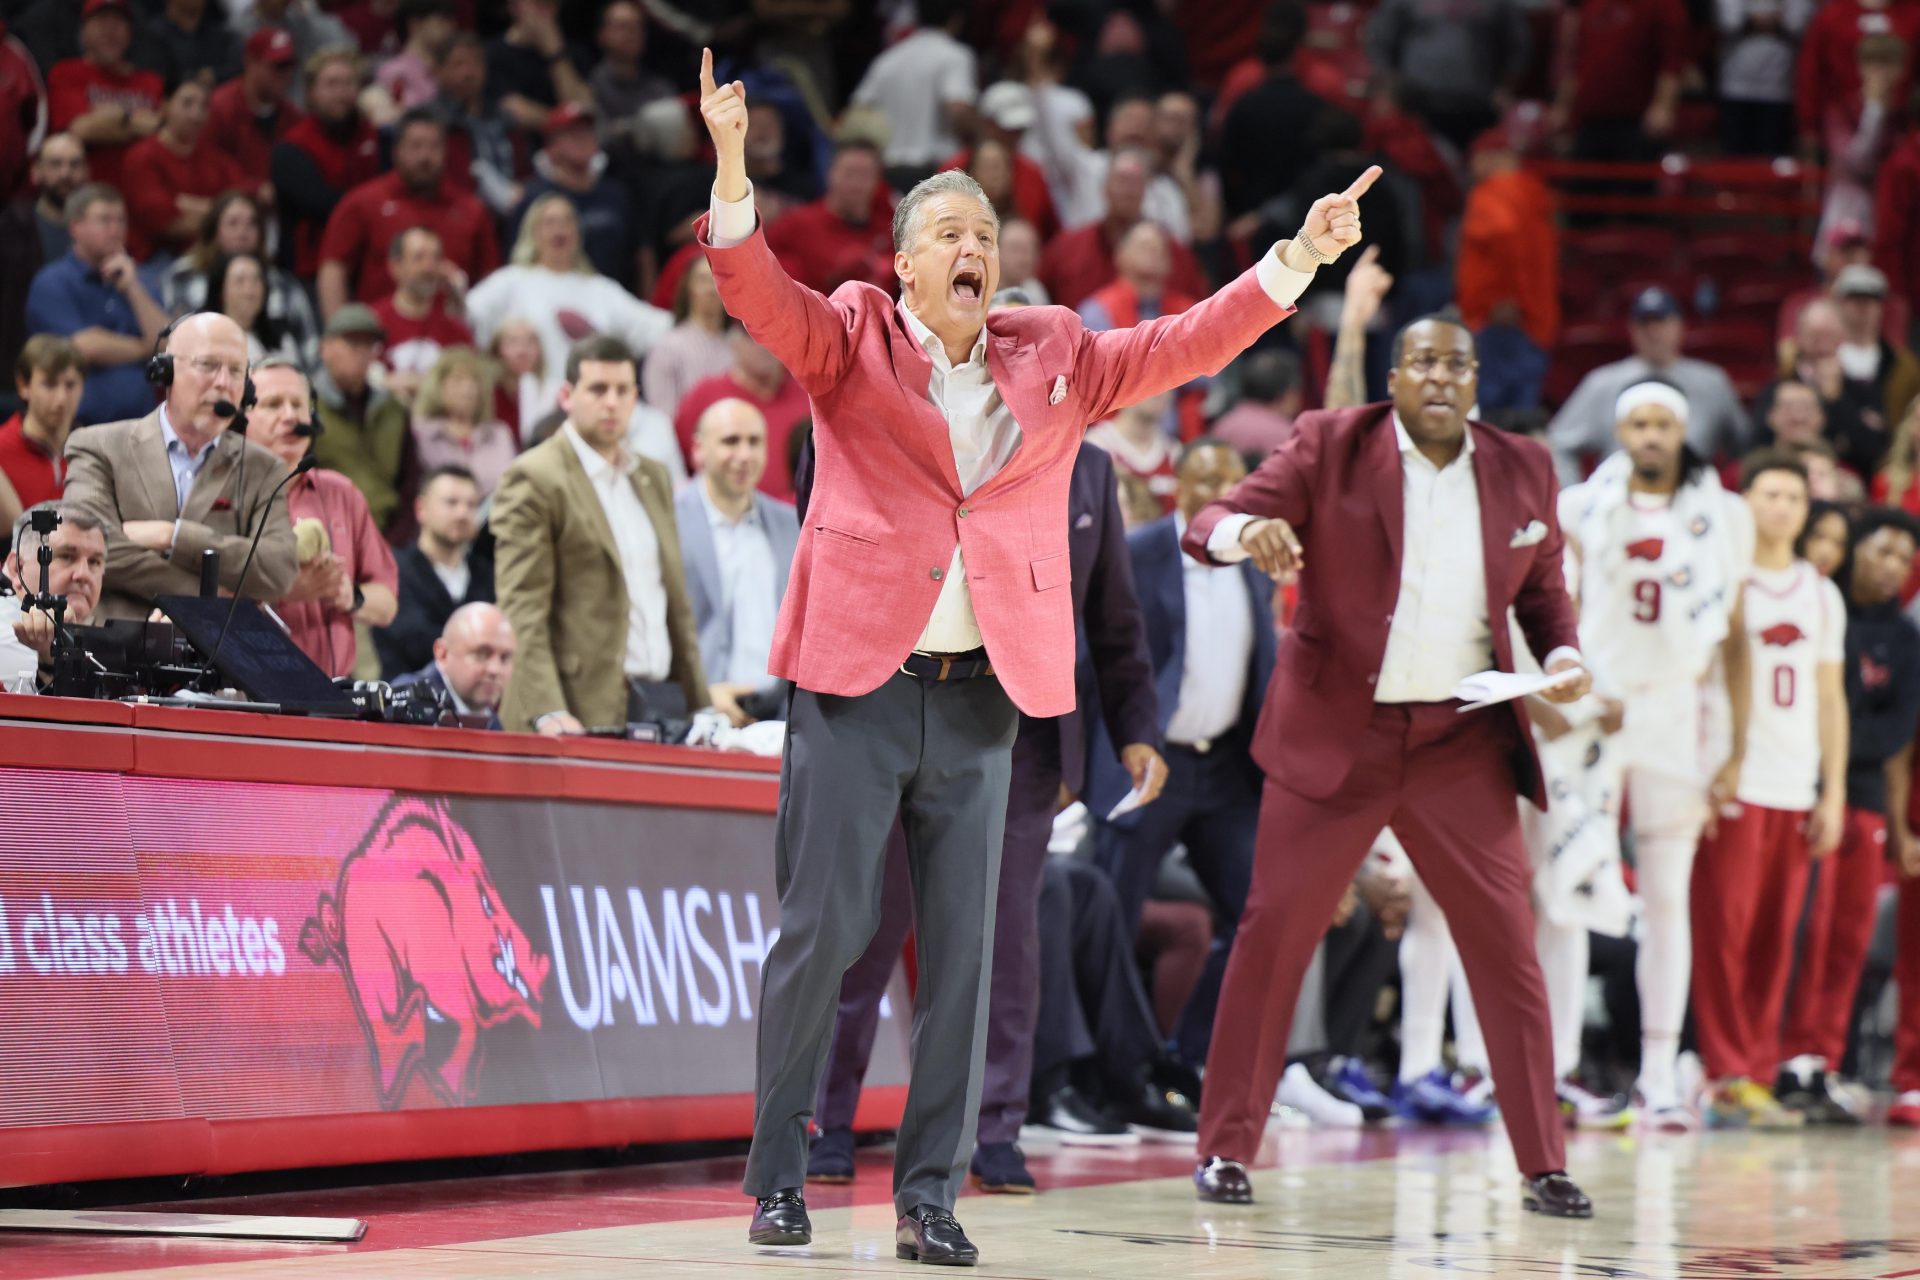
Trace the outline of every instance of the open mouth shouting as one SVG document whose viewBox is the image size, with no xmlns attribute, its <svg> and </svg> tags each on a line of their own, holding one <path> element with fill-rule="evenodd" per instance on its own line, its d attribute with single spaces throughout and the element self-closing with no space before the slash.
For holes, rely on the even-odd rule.
<svg viewBox="0 0 1920 1280">
<path fill-rule="evenodd" d="M 951 296 L 956 305 L 974 309 L 982 304 L 986 277 L 984 268 L 975 264 L 963 264 L 956 269 L 950 285 Z"/>
</svg>

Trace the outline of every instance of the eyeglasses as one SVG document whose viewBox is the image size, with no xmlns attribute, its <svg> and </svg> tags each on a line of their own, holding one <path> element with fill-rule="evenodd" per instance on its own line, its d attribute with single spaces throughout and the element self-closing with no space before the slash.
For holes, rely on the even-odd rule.
<svg viewBox="0 0 1920 1280">
<path fill-rule="evenodd" d="M 191 358 L 185 362 L 200 376 L 209 380 L 214 380 L 223 372 L 227 374 L 232 384 L 238 385 L 244 382 L 247 374 L 247 366 L 243 364 L 225 364 L 217 360 L 204 356 Z"/>
<path fill-rule="evenodd" d="M 1468 356 L 1455 354 L 1442 357 L 1430 352 L 1421 352 L 1405 357 L 1402 367 L 1414 375 L 1423 377 L 1432 373 L 1437 366 L 1441 367 L 1456 380 L 1464 378 L 1477 369 L 1477 361 Z"/>
</svg>

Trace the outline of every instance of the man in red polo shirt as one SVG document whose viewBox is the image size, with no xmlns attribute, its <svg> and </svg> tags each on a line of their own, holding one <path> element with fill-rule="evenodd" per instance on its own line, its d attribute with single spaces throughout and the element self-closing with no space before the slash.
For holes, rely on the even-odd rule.
<svg viewBox="0 0 1920 1280">
<path fill-rule="evenodd" d="M 158 73 L 134 68 L 125 58 L 134 32 L 127 0 L 86 0 L 81 9 L 80 43 L 83 56 L 56 62 L 48 76 L 50 127 L 55 132 L 69 132 L 85 143 L 92 180 L 119 187 L 123 156 L 129 145 L 157 131 L 166 86 Z"/>
<path fill-rule="evenodd" d="M 203 79 L 187 79 L 175 86 L 165 102 L 161 130 L 127 149 L 121 177 L 129 215 L 129 250 L 138 261 L 145 261 L 156 252 L 182 253 L 193 244 L 216 196 L 229 189 L 259 190 L 261 183 L 251 182 L 233 158 L 207 134 L 209 89 Z"/>
<path fill-rule="evenodd" d="M 317 52 L 305 67 L 307 113 L 271 151 L 271 174 L 281 220 L 291 242 L 294 274 L 303 280 L 312 280 L 319 270 L 319 247 L 326 225 L 346 192 L 376 177 L 380 171 L 378 136 L 374 126 L 360 112 L 356 103 L 363 77 L 360 57 L 350 50 L 336 49 Z"/>
<path fill-rule="evenodd" d="M 1124 234 L 1142 218 L 1147 186 L 1152 174 L 1152 160 L 1146 151 L 1125 147 L 1113 154 L 1104 183 L 1107 209 L 1106 219 L 1057 235 L 1047 246 L 1042 259 L 1041 280 L 1054 304 L 1076 307 L 1094 292 L 1117 277 L 1114 255 Z M 1168 244 L 1171 263 L 1168 288 L 1189 297 L 1202 297 L 1209 292 L 1206 281 L 1190 251 L 1169 237 Z"/>
<path fill-rule="evenodd" d="M 766 227 L 767 243 L 793 280 L 827 294 L 850 279 L 872 284 L 891 294 L 898 290 L 893 265 L 892 200 L 884 191 L 881 154 L 869 141 L 857 140 L 839 144 L 828 172 L 824 197 L 790 211 Z"/>
<path fill-rule="evenodd" d="M 281 27 L 263 26 L 248 37 L 244 47 L 244 63 L 241 75 L 213 90 L 208 115 L 212 133 L 255 185 L 269 183 L 271 176 L 271 151 L 305 115 L 290 97 L 297 53 L 292 35 Z"/>
<path fill-rule="evenodd" d="M 385 361 L 389 369 L 386 391 L 410 406 L 418 387 L 446 347 L 475 345 L 473 332 L 461 315 L 467 281 L 462 272 L 446 260 L 438 234 L 428 227 L 412 227 L 395 237 L 388 257 L 396 291 L 372 306 L 385 332 Z"/>
<path fill-rule="evenodd" d="M 40 333 L 25 342 L 15 366 L 16 389 L 26 407 L 0 426 L 0 469 L 12 491 L 12 510 L 0 510 L 1 523 L 10 523 L 20 512 L 40 502 L 60 498 L 64 484 L 63 451 L 84 389 L 83 362 L 78 352 L 66 338 Z"/>
<path fill-rule="evenodd" d="M 394 131 L 393 172 L 366 182 L 345 195 L 329 221 L 320 248 L 318 294 L 323 314 L 329 316 L 349 299 L 374 300 L 389 296 L 394 286 L 388 263 L 392 240 L 411 226 L 427 226 L 439 234 L 447 259 L 476 281 L 500 265 L 492 217 L 478 198 L 456 192 L 445 181 L 446 135 L 440 120 L 422 108 L 404 113 Z"/>
<path fill-rule="evenodd" d="M 292 586 L 275 607 L 299 648 L 333 678 L 352 675 L 357 661 L 356 621 L 378 628 L 392 623 L 398 608 L 398 568 L 391 550 L 373 522 L 365 498 L 351 480 L 337 471 L 316 468 L 296 478 L 289 487 L 286 506 L 304 556 Z M 250 417 L 251 434 L 292 469 L 307 455 L 318 423 L 311 411 L 310 383 L 297 365 L 283 357 L 272 357 L 253 367 L 258 402 Z M 325 546 L 314 546 L 312 536 L 301 536 L 301 525 L 314 520 L 326 531 Z"/>
</svg>

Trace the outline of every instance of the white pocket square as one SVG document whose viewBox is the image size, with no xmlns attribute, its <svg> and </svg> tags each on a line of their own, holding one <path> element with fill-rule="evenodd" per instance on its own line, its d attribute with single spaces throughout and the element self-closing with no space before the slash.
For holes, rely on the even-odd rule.
<svg viewBox="0 0 1920 1280">
<path fill-rule="evenodd" d="M 1067 392 L 1067 380 L 1064 375 L 1060 375 L 1055 380 L 1049 396 L 1049 405 L 1057 405 L 1065 399 Z"/>
<path fill-rule="evenodd" d="M 1527 526 L 1515 534 L 1509 544 L 1511 548 L 1522 548 L 1535 545 L 1543 541 L 1548 533 L 1544 522 L 1536 519 L 1529 522 Z"/>
</svg>

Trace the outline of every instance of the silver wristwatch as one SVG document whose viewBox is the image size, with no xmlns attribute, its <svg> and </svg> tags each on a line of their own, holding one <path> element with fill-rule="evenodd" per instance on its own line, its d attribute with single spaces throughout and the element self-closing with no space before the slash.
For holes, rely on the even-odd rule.
<svg viewBox="0 0 1920 1280">
<path fill-rule="evenodd" d="M 1295 241 L 1308 256 L 1312 260 L 1317 264 L 1324 265 L 1335 261 L 1334 257 L 1326 254 L 1317 246 L 1302 227 L 1296 236 Z"/>
</svg>

